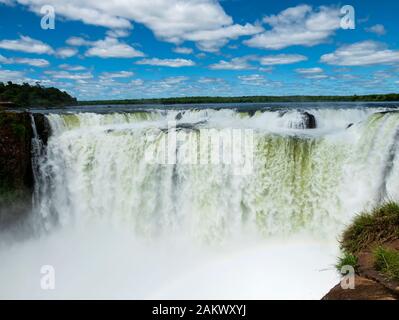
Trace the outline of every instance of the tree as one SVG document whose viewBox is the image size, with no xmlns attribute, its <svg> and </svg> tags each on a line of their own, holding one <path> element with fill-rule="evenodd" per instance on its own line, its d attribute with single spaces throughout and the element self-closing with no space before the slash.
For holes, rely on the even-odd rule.
<svg viewBox="0 0 399 320">
<path fill-rule="evenodd" d="M 28 83 L 24 83 L 21 85 L 12 83 L 10 80 L 6 85 L 0 81 L 0 102 L 3 101 L 12 102 L 21 107 L 54 107 L 70 105 L 77 105 L 77 100 L 64 91 L 60 91 L 59 89 L 52 87 L 49 88 L 43 87 L 38 82 L 33 86 Z"/>
</svg>

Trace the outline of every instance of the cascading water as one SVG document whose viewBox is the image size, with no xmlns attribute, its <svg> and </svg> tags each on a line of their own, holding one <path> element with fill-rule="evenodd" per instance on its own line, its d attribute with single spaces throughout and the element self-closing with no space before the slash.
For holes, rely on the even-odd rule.
<svg viewBox="0 0 399 320">
<path fill-rule="evenodd" d="M 302 111 L 273 111 L 257 112 L 253 116 L 232 110 L 162 111 L 104 114 L 84 113 L 47 115 L 52 131 L 45 153 L 37 153 L 36 221 L 52 243 L 38 240 L 53 255 L 41 254 L 48 260 L 54 260 L 64 274 L 62 285 L 67 286 L 56 297 L 90 297 L 243 298 L 319 298 L 337 279 L 332 268 L 337 250 L 337 238 L 342 229 L 356 213 L 369 208 L 387 199 L 399 199 L 399 161 L 398 157 L 399 113 L 380 108 L 361 109 L 313 109 Z M 200 138 L 203 129 L 221 131 L 231 128 L 251 132 L 251 171 L 237 174 L 233 165 L 222 163 L 185 163 L 179 155 L 189 150 L 196 158 L 204 143 Z M 175 146 L 171 153 L 177 155 L 175 163 L 152 163 L 146 157 L 148 150 L 160 155 L 172 132 L 185 134 L 189 139 Z M 69 287 L 66 279 L 77 266 L 71 265 L 73 259 L 83 270 L 80 279 L 93 268 L 103 272 L 78 289 Z M 111 265 L 117 279 L 104 279 Z M 210 153 L 219 153 L 221 146 L 209 144 Z M 112 288 L 112 293 L 98 289 L 98 277 L 103 281 L 101 288 Z M 53 297 L 40 291 L 31 295 L 37 297 Z M 317 125 L 316 129 L 305 130 L 310 121 Z M 168 128 L 170 121 L 176 122 L 176 131 Z M 234 150 L 232 144 L 224 144 L 230 153 Z M 123 282 L 119 277 L 127 277 L 130 281 Z"/>
<path fill-rule="evenodd" d="M 399 113 L 377 113 L 350 120 L 356 123 L 348 129 L 348 119 L 338 130 L 325 134 L 323 126 L 323 116 L 318 117 L 322 127 L 313 131 L 292 130 L 292 118 L 302 122 L 301 116 L 292 115 L 286 128 L 284 120 L 265 128 L 260 125 L 263 120 L 266 124 L 269 114 L 262 113 L 251 118 L 232 111 L 205 110 L 200 112 L 186 111 L 177 124 L 191 124 L 192 135 L 199 135 L 199 129 L 216 128 L 220 131 L 224 128 L 254 129 L 254 150 L 252 171 L 248 174 L 237 175 L 233 173 L 232 167 L 224 164 L 156 164 L 146 161 L 144 152 L 155 145 L 155 153 L 161 148 L 160 141 L 168 139 L 168 130 L 159 130 L 166 127 L 167 121 L 175 118 L 176 111 L 162 115 L 157 113 L 48 115 L 53 132 L 47 148 L 47 158 L 40 171 L 47 176 L 47 184 L 42 185 L 40 214 L 44 217 L 53 217 L 60 225 L 72 220 L 77 224 L 96 219 L 104 219 L 131 225 L 135 232 L 145 234 L 157 234 L 173 230 L 211 239 L 218 239 L 248 228 L 265 236 L 274 235 L 284 235 L 303 230 L 312 232 L 321 236 L 335 236 L 340 227 L 354 213 L 389 197 L 397 197 L 399 190 L 390 177 L 396 176 L 397 126 L 399 122 Z M 199 138 L 186 141 L 189 149 L 199 151 L 202 142 Z M 157 136 L 153 141 L 147 138 L 149 132 Z M 335 123 L 330 123 L 326 126 L 334 127 Z"/>
</svg>

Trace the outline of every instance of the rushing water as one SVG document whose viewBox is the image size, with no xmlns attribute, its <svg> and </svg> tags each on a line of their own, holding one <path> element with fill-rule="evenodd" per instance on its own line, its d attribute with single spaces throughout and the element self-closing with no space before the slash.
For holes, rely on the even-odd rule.
<svg viewBox="0 0 399 320">
<path fill-rule="evenodd" d="M 337 237 L 355 214 L 388 199 L 399 199 L 399 161 L 398 157 L 399 113 L 389 111 L 395 106 L 332 108 L 316 108 L 311 106 L 306 109 L 307 116 L 313 115 L 317 125 L 316 129 L 305 129 L 304 112 L 289 107 L 247 111 L 227 109 L 171 110 L 147 110 L 136 112 L 91 113 L 87 112 L 49 113 L 47 118 L 51 126 L 51 136 L 45 149 L 38 141 L 35 145 L 35 210 L 32 214 L 32 223 L 41 237 L 0 250 L 0 280 L 5 284 L 0 290 L 0 297 L 77 298 L 85 297 L 108 298 L 319 298 L 338 280 L 333 268 L 338 248 Z M 234 149 L 235 142 L 222 144 L 223 149 L 234 156 L 238 150 L 250 152 L 246 170 L 237 172 L 235 164 L 227 163 L 187 162 L 180 156 L 188 151 L 198 160 L 201 149 L 218 155 L 221 145 L 200 139 L 203 132 L 220 133 L 231 129 L 250 134 L 250 140 L 241 139 L 239 149 Z M 172 134 L 183 134 L 187 140 L 172 146 L 176 158 L 173 164 L 147 161 L 148 150 L 159 156 Z M 57 288 L 52 291 L 39 290 L 40 270 L 41 265 L 53 265 L 57 275 Z M 171 123 L 176 124 L 176 129 L 169 128 Z"/>
</svg>

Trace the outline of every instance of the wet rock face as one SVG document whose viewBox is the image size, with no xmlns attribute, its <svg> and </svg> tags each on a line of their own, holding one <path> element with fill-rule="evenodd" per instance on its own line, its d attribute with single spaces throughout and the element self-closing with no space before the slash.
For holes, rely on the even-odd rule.
<svg viewBox="0 0 399 320">
<path fill-rule="evenodd" d="M 291 129 L 316 129 L 317 127 L 317 122 L 315 116 L 307 112 L 303 111 L 299 112 L 291 113 L 286 112 L 282 113 L 281 116 L 282 118 L 286 118 L 287 123 L 286 126 Z"/>
<path fill-rule="evenodd" d="M 302 112 L 301 114 L 305 128 L 306 129 L 313 129 L 317 128 L 317 124 L 315 116 L 307 112 Z"/>
<path fill-rule="evenodd" d="M 180 112 L 176 115 L 175 120 L 177 120 L 178 121 L 182 119 L 183 117 L 182 113 Z"/>
<path fill-rule="evenodd" d="M 34 114 L 34 119 L 38 135 L 44 145 L 47 145 L 47 142 L 49 137 L 51 133 L 51 128 L 49 123 L 48 120 L 45 115 L 41 114 Z"/>
<path fill-rule="evenodd" d="M 358 276 L 355 276 L 355 289 L 342 289 L 340 284 L 336 286 L 327 294 L 321 300 L 397 300 L 399 297 L 382 285 L 372 280 Z"/>
<path fill-rule="evenodd" d="M 0 112 L 0 227 L 8 224 L 17 220 L 31 209 L 33 182 L 33 178 L 31 162 L 31 143 L 32 133 L 30 117 L 28 113 L 24 112 L 19 113 L 13 112 Z"/>
</svg>

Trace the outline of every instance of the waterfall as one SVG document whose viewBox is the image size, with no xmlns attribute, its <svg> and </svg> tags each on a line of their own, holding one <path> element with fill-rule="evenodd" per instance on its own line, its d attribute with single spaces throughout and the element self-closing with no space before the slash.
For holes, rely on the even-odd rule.
<svg viewBox="0 0 399 320">
<path fill-rule="evenodd" d="M 46 154 L 41 162 L 41 192 L 37 194 L 41 217 L 52 217 L 53 225 L 69 225 L 84 226 L 99 219 L 108 223 L 128 225 L 135 234 L 148 237 L 175 232 L 210 241 L 218 241 L 239 233 L 257 233 L 265 237 L 282 236 L 305 232 L 324 238 L 329 237 L 336 238 L 338 233 L 354 214 L 377 204 L 387 198 L 399 198 L 397 146 L 397 135 L 399 123 L 399 113 L 382 113 L 380 109 L 326 110 L 308 110 L 317 120 L 317 129 L 304 130 L 302 125 L 296 126 L 291 123 L 296 119 L 303 120 L 303 111 L 291 111 L 289 117 L 278 112 L 260 112 L 252 116 L 231 110 L 174 111 L 164 112 L 97 114 L 85 113 L 48 115 L 53 134 L 49 140 Z M 254 153 L 251 174 L 235 175 L 233 166 L 224 164 L 187 164 L 178 161 L 174 164 L 154 164 L 145 160 L 146 150 L 152 148 L 157 153 L 161 152 L 162 141 L 168 141 L 167 123 L 177 118 L 177 127 L 192 136 L 184 145 L 195 153 L 201 149 L 200 129 L 215 129 L 219 132 L 226 128 L 253 130 Z M 176 144 L 174 152 L 178 154 L 183 151 Z"/>
<path fill-rule="evenodd" d="M 40 167 L 39 163 L 43 158 L 44 152 L 44 148 L 42 140 L 41 140 L 37 130 L 35 119 L 33 114 L 30 114 L 32 130 L 31 153 L 32 168 L 34 181 L 33 207 L 37 209 L 37 205 L 36 201 L 39 201 L 40 197 L 39 196 L 39 190 L 41 182 L 41 174 L 39 173 Z"/>
<path fill-rule="evenodd" d="M 357 213 L 375 206 L 386 199 L 399 200 L 399 164 L 398 151 L 399 114 L 387 108 L 323 108 L 260 110 L 253 112 L 225 109 L 131 111 L 101 114 L 85 112 L 56 113 L 45 115 L 52 131 L 45 147 L 39 139 L 32 117 L 33 138 L 32 145 L 35 184 L 33 220 L 38 236 L 11 245 L 0 242 L 0 298 L 47 299 L 115 298 L 130 299 L 321 299 L 339 280 L 334 267 L 339 253 L 338 238 L 344 228 Z M 55 270 L 56 290 L 42 290 L 39 284 L 41 266 L 50 266 Z"/>
</svg>

